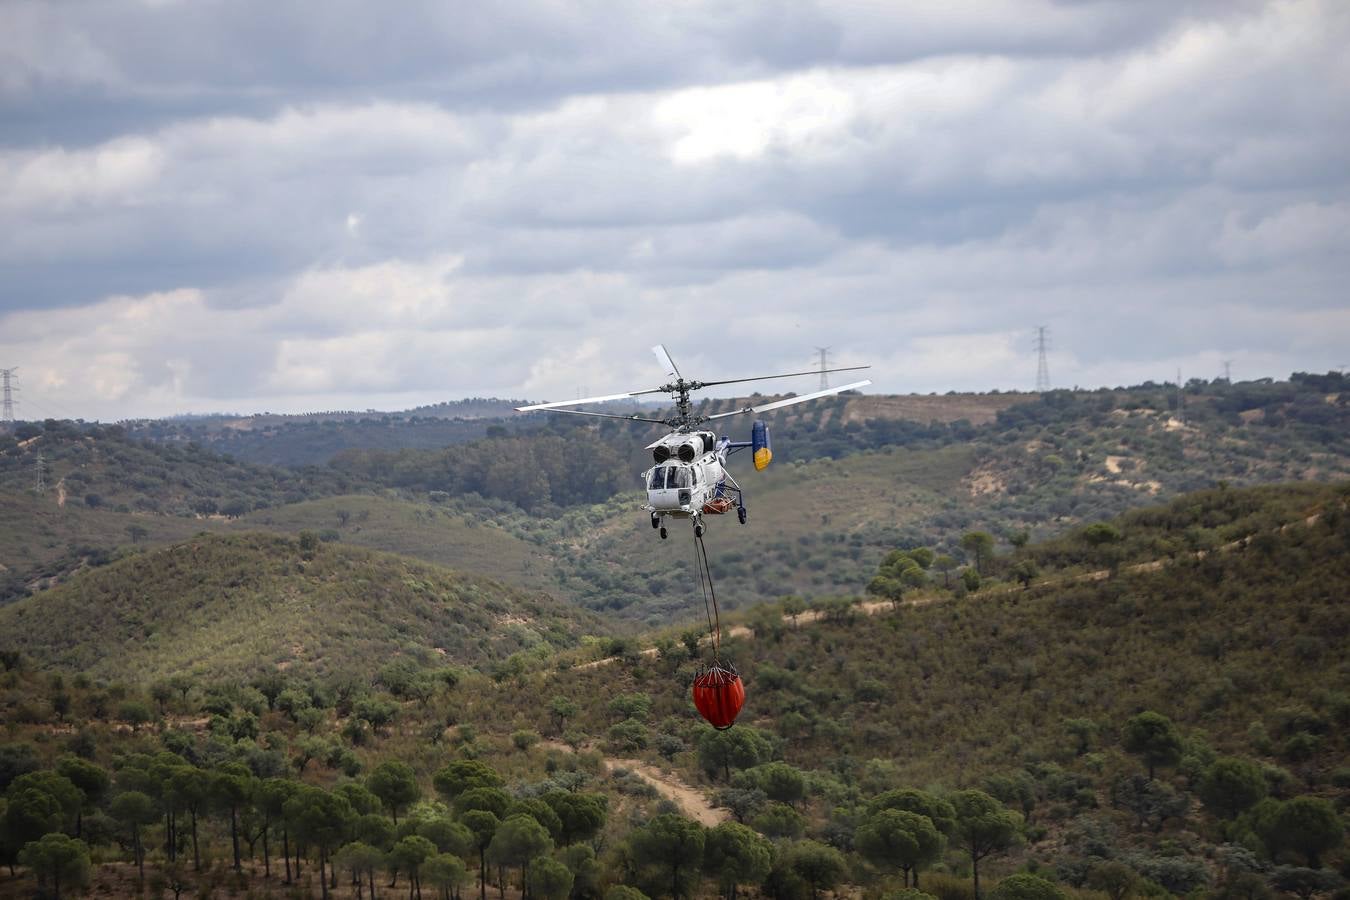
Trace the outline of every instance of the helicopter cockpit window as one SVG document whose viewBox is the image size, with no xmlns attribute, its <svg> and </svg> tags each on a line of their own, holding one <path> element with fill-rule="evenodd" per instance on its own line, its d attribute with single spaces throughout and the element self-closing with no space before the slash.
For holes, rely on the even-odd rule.
<svg viewBox="0 0 1350 900">
<path fill-rule="evenodd" d="M 680 466 L 665 466 L 653 468 L 648 485 L 648 490 L 677 489 L 689 489 L 696 481 L 696 477 L 691 468 Z"/>
</svg>

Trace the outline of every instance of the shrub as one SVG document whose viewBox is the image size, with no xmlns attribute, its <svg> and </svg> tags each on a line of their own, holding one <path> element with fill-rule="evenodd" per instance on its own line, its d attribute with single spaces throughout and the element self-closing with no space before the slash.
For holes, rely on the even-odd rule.
<svg viewBox="0 0 1350 900">
<path fill-rule="evenodd" d="M 647 727 L 635 719 L 630 718 L 611 726 L 607 733 L 611 749 L 617 752 L 631 752 L 646 748 L 648 741 L 648 731 Z"/>
<path fill-rule="evenodd" d="M 1003 879 L 991 893 L 991 900 L 1066 900 L 1065 892 L 1045 878 L 1026 872 L 1020 872 Z"/>
<path fill-rule="evenodd" d="M 974 900 L 975 896 L 972 881 L 941 873 L 932 873 L 924 876 L 922 883 L 922 890 L 941 900 Z"/>
</svg>

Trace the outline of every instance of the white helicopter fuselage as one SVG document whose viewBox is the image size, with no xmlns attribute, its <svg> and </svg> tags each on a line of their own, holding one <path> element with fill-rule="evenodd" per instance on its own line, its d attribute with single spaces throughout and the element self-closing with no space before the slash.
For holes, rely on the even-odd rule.
<svg viewBox="0 0 1350 900">
<path fill-rule="evenodd" d="M 675 518 L 699 517 L 706 503 L 720 495 L 727 478 L 725 465 L 727 441 L 717 442 L 711 432 L 676 433 L 665 436 L 648 446 L 658 463 L 641 474 L 647 494 L 647 503 L 643 508 L 658 516 L 671 516 Z"/>
<path fill-rule="evenodd" d="M 705 504 L 716 495 L 718 486 L 725 477 L 725 471 L 714 454 L 709 455 L 690 464 L 673 462 L 654 467 L 643 474 L 648 502 L 643 508 L 678 518 L 682 518 L 701 513 Z"/>
</svg>

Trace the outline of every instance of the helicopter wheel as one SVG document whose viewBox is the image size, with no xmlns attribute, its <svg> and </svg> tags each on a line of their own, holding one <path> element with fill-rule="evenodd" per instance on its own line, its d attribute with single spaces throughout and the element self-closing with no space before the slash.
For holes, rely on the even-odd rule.
<svg viewBox="0 0 1350 900">
<path fill-rule="evenodd" d="M 738 520 L 740 524 L 745 525 L 747 521 L 747 510 L 744 506 L 738 508 Z"/>
<path fill-rule="evenodd" d="M 694 531 L 695 537 L 702 537 L 704 533 L 704 526 L 700 523 L 694 525 Z"/>
<path fill-rule="evenodd" d="M 659 529 L 659 534 L 661 539 L 667 539 L 668 535 L 667 529 L 662 525 Z"/>
<path fill-rule="evenodd" d="M 653 529 L 659 528 L 661 524 L 660 517 L 654 514 L 651 517 L 651 524 Z"/>
</svg>

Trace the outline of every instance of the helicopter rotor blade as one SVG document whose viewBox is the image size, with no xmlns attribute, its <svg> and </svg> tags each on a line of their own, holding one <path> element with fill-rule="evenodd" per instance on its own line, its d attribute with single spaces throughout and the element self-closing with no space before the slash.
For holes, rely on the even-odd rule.
<svg viewBox="0 0 1350 900">
<path fill-rule="evenodd" d="M 615 419 L 628 421 L 643 422 L 665 425 L 670 425 L 667 420 L 644 417 L 635 414 L 631 415 L 611 414 L 561 408 L 552 408 L 549 412 Z"/>
<path fill-rule="evenodd" d="M 872 368 L 868 365 L 823 369 L 816 369 L 808 371 L 761 376 L 705 382 L 700 382 L 701 387 L 710 387 L 720 385 L 798 376 L 819 375 L 827 373 L 862 370 Z"/>
<path fill-rule="evenodd" d="M 683 378 L 673 360 L 662 343 L 651 348 L 667 375 L 672 375 L 677 379 Z"/>
<path fill-rule="evenodd" d="M 749 406 L 736 410 L 707 417 L 708 421 L 744 414 L 764 412 L 841 393 L 845 391 L 861 388 L 871 384 L 871 380 L 864 380 L 850 384 L 818 391 L 803 395 L 756 406 Z"/>
<path fill-rule="evenodd" d="M 549 409 L 557 409 L 564 407 L 618 400 L 643 395 L 663 392 L 662 388 L 653 388 L 623 393 L 585 398 L 569 401 L 558 401 L 531 405 L 514 408 L 518 411 L 525 412 Z"/>
</svg>

